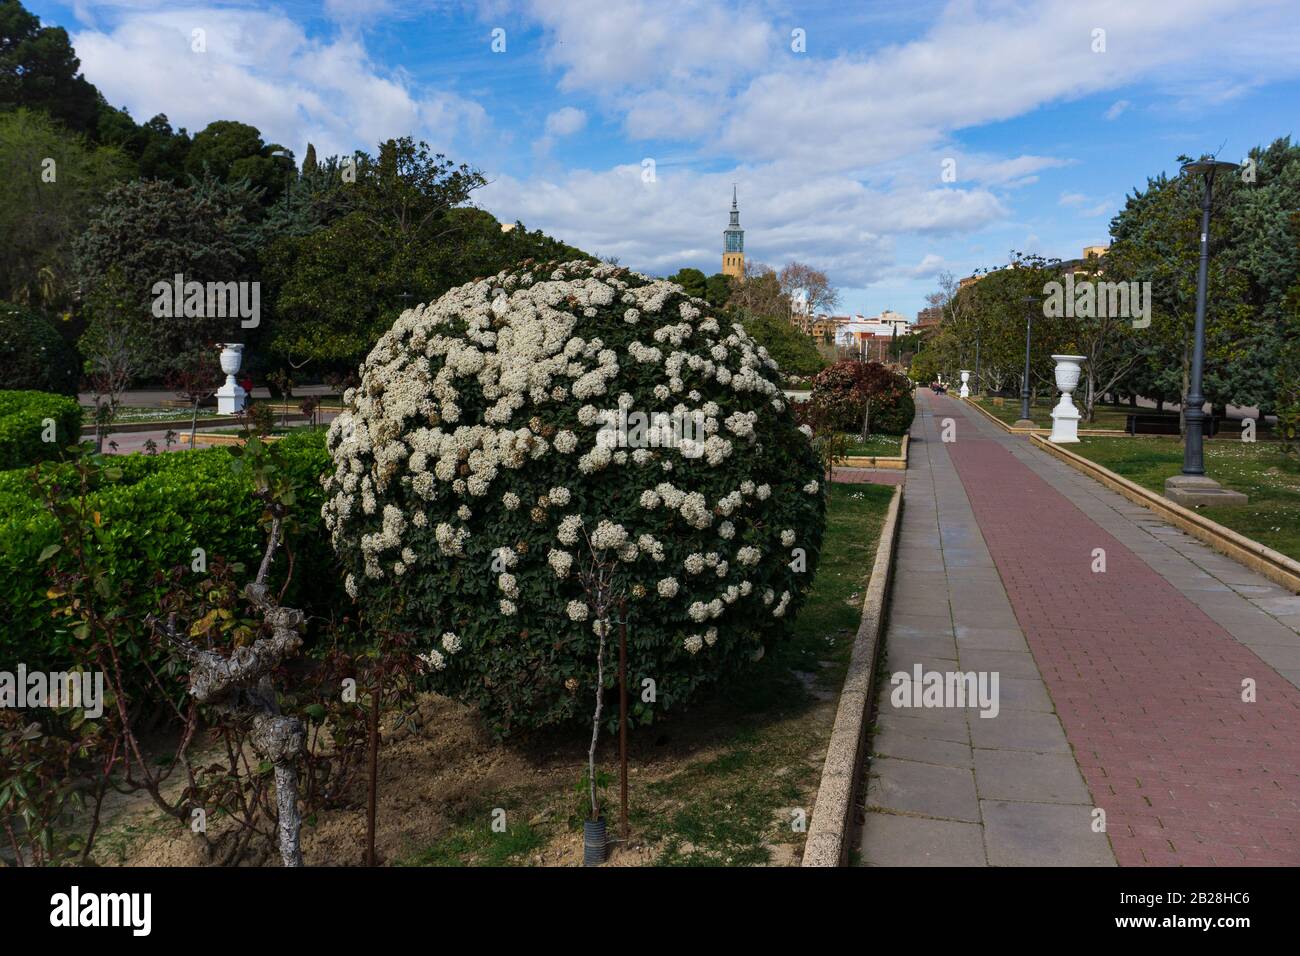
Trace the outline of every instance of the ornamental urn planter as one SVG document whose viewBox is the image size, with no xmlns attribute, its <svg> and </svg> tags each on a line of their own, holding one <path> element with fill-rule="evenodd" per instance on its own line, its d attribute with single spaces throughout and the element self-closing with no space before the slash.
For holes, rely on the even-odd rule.
<svg viewBox="0 0 1300 956">
<path fill-rule="evenodd" d="M 960 370 L 961 384 L 959 395 L 962 398 L 968 398 L 970 395 L 969 381 L 971 373 L 969 370 Z"/>
<path fill-rule="evenodd" d="M 226 343 L 221 346 L 220 361 L 221 370 L 227 377 L 225 382 L 216 392 L 218 414 L 233 415 L 242 411 L 247 399 L 247 393 L 237 382 L 235 377 L 241 366 L 244 343 Z"/>
<path fill-rule="evenodd" d="M 1061 392 L 1061 398 L 1050 414 L 1054 423 L 1048 440 L 1054 443 L 1078 443 L 1078 422 L 1081 416 L 1072 399 L 1072 393 L 1078 385 L 1085 356 L 1071 355 L 1051 355 L 1056 364 L 1054 372 L 1056 385 Z"/>
</svg>

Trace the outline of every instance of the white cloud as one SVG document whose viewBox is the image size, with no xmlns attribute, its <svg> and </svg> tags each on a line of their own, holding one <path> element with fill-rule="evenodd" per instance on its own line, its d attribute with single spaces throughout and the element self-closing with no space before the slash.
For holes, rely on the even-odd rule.
<svg viewBox="0 0 1300 956">
<path fill-rule="evenodd" d="M 721 233 L 727 222 L 732 182 L 738 182 L 742 226 L 747 230 L 746 257 L 776 266 L 795 258 L 827 270 L 838 284 L 864 285 L 888 274 L 893 265 L 895 234 L 947 235 L 981 228 L 1007 214 L 999 199 L 984 189 L 931 188 L 894 191 L 871 189 L 847 176 L 793 179 L 772 165 L 705 174 L 685 167 L 660 167 L 655 183 L 643 183 L 640 165 L 626 164 L 607 170 L 572 170 L 562 175 L 524 180 L 501 175 L 476 196 L 481 203 L 505 220 L 520 219 L 531 226 L 539 226 L 592 253 L 618 256 L 623 264 L 653 272 L 671 272 L 685 265 L 696 265 L 712 274 L 720 268 Z"/>
<path fill-rule="evenodd" d="M 585 112 L 576 108 L 567 106 L 548 114 L 545 121 L 545 130 L 547 135 L 558 137 L 571 135 L 579 131 L 585 126 L 587 119 Z"/>
<path fill-rule="evenodd" d="M 544 134 L 533 143 L 534 153 L 540 158 L 550 152 L 557 140 L 578 132 L 585 127 L 587 120 L 586 112 L 573 107 L 567 106 L 547 114 L 544 124 Z"/>
<path fill-rule="evenodd" d="M 1104 118 L 1108 121 L 1112 121 L 1116 119 L 1126 111 L 1132 105 L 1127 99 L 1121 99 L 1116 101 L 1108 108 L 1104 114 Z"/>
<path fill-rule="evenodd" d="M 309 38 L 301 26 L 279 12 L 207 6 L 157 11 L 122 11 L 112 28 L 83 30 L 72 37 L 85 73 L 114 105 L 125 105 L 139 121 L 165 112 L 174 126 L 196 131 L 215 119 L 235 119 L 256 126 L 268 141 L 279 141 L 301 155 L 307 141 L 314 142 L 320 155 L 349 152 L 357 146 L 371 148 L 382 139 L 413 132 L 444 151 L 457 136 L 479 134 L 488 122 L 481 105 L 448 91 L 418 91 L 398 75 L 387 75 L 372 60 L 359 37 L 345 34 L 328 41 Z M 191 49 L 195 29 L 204 31 L 206 53 Z"/>
</svg>

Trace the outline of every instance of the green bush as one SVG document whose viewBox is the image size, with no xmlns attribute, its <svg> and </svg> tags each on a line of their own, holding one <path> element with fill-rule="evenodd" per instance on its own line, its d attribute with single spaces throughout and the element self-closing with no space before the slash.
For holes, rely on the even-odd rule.
<svg viewBox="0 0 1300 956">
<path fill-rule="evenodd" d="M 764 346 L 778 365 L 783 376 L 801 378 L 814 375 L 821 371 L 827 364 L 818 351 L 813 339 L 786 319 L 746 313 L 741 318 L 746 330 L 757 343 Z"/>
<path fill-rule="evenodd" d="M 78 355 L 47 319 L 37 313 L 16 305 L 0 302 L 0 385 L 7 389 L 40 391 L 75 397 L 80 377 Z"/>
<path fill-rule="evenodd" d="M 164 588 L 157 572 L 181 565 L 191 568 L 194 548 L 203 548 L 209 565 L 216 556 L 245 563 L 253 574 L 265 543 L 265 532 L 256 524 L 263 507 L 251 497 L 249 477 L 232 473 L 230 453 L 222 447 L 209 450 L 155 455 L 125 455 L 111 459 L 122 475 L 90 491 L 90 504 L 101 515 L 110 545 L 112 588 L 127 594 L 125 613 L 137 622 L 156 609 Z M 67 660 L 66 647 L 72 635 L 50 616 L 55 604 L 48 596 L 47 568 L 67 559 L 62 552 L 44 564 L 37 563 L 43 549 L 57 540 L 56 524 L 38 499 L 29 469 L 0 472 L 0 635 L 0 660 L 53 670 Z M 295 553 L 295 577 L 286 602 L 328 616 L 340 593 L 328 542 L 321 532 L 319 476 L 328 464 L 322 432 L 288 435 L 281 444 L 299 491 L 293 517 L 299 530 L 288 545 Z M 144 664 L 160 665 L 158 650 L 149 645 L 122 648 L 136 680 L 144 681 Z M 62 483 L 62 494 L 73 494 L 73 470 L 67 463 L 47 463 L 38 470 L 42 482 Z M 283 554 L 277 558 L 277 571 L 283 572 L 288 564 Z"/>
<path fill-rule="evenodd" d="M 82 412 L 75 398 L 38 391 L 0 391 L 0 469 L 16 468 L 59 456 L 64 448 L 79 441 Z"/>
<path fill-rule="evenodd" d="M 834 363 L 815 377 L 809 401 L 827 414 L 832 427 L 849 432 L 860 432 L 868 400 L 870 404 L 869 428 L 872 433 L 902 435 L 909 429 L 915 414 L 915 405 L 910 383 L 907 378 L 891 371 L 880 363 L 845 360 Z"/>
<path fill-rule="evenodd" d="M 687 297 L 679 286 L 608 265 L 571 262 L 523 269 L 453 289 L 432 305 L 406 312 L 371 351 L 328 436 L 336 470 L 328 480 L 324 520 L 349 574 L 345 585 L 370 612 L 394 614 L 394 624 L 426 636 L 433 688 L 475 704 L 497 734 L 589 719 L 596 691 L 597 622 L 580 578 L 593 566 L 593 547 L 628 601 L 630 685 L 654 680 L 655 700 L 632 699 L 637 724 L 686 703 L 700 688 L 744 668 L 784 633 L 812 582 L 826 513 L 819 463 L 781 393 L 775 363 L 739 324 L 723 325 L 704 301 Z M 674 447 L 652 444 L 632 419 L 625 444 L 600 414 L 622 408 L 633 414 L 698 414 L 700 443 Z M 605 687 L 614 673 L 606 654 Z"/>
</svg>

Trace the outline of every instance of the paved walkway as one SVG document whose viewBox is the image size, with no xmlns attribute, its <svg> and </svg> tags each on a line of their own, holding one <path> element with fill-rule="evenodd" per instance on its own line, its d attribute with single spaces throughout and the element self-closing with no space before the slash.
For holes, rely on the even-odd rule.
<svg viewBox="0 0 1300 956">
<path fill-rule="evenodd" d="M 864 863 L 889 865 L 1216 865 L 1300 864 L 1300 599 L 1172 528 L 1139 507 L 971 413 L 955 400 L 919 392 L 886 648 L 886 675 L 913 671 L 998 673 L 998 715 L 982 718 L 978 707 L 895 707 L 887 681 L 878 700 L 860 851 Z M 955 441 L 941 442 L 944 419 L 952 419 Z M 1105 550 L 1105 572 L 1093 572 L 1097 548 Z M 1255 702 L 1242 701 L 1245 680 L 1253 681 Z"/>
<path fill-rule="evenodd" d="M 906 472 L 898 469 L 877 469 L 846 467 L 836 466 L 833 470 L 833 481 L 837 483 L 868 483 L 888 485 L 896 485 L 903 484 L 906 476 Z"/>
</svg>

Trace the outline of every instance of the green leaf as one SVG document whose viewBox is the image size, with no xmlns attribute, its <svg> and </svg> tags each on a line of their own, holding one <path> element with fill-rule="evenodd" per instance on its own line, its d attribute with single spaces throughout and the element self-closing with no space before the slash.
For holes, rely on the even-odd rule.
<svg viewBox="0 0 1300 956">
<path fill-rule="evenodd" d="M 52 544 L 46 546 L 41 552 L 38 558 L 38 563 L 42 563 L 46 561 L 61 550 L 61 545 L 57 544 Z"/>
</svg>

